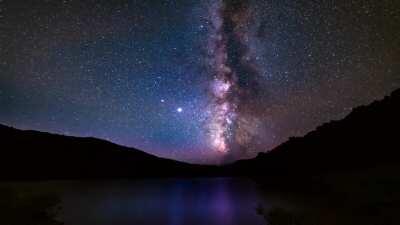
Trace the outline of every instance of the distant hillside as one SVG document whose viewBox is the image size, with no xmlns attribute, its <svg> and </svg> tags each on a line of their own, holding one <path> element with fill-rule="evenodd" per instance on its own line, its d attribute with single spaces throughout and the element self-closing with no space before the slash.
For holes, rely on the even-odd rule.
<svg viewBox="0 0 400 225">
<path fill-rule="evenodd" d="M 0 179 L 54 179 L 77 178 L 104 178 L 127 177 L 168 176 L 178 176 L 195 175 L 202 167 L 156 157 L 138 150 L 124 147 L 105 141 L 93 138 L 82 138 L 65 136 L 33 131 L 23 131 L 0 125 Z M 206 171 L 200 170 L 206 174 Z"/>
<path fill-rule="evenodd" d="M 371 168 L 382 165 L 400 165 L 400 89 L 395 91 L 389 96 L 380 101 L 376 101 L 369 105 L 356 108 L 345 118 L 339 121 L 333 121 L 323 125 L 303 137 L 290 138 L 290 140 L 282 144 L 270 152 L 260 154 L 254 159 L 240 161 L 228 166 L 230 170 L 240 174 L 247 174 L 263 176 L 289 174 L 293 175 L 300 174 L 316 174 L 334 171 Z"/>
<path fill-rule="evenodd" d="M 400 165 L 400 89 L 383 99 L 366 106 L 358 107 L 343 120 L 330 122 L 321 126 L 303 137 L 292 138 L 268 153 L 261 153 L 254 159 L 239 161 L 230 165 L 221 167 L 192 165 L 167 159 L 162 159 L 135 149 L 124 147 L 100 139 L 71 137 L 34 131 L 23 131 L 0 125 L 0 179 L 31 179 L 102 178 L 165 176 L 206 176 L 229 175 L 260 176 L 264 177 L 290 175 L 319 174 L 334 171 L 346 171 L 354 169 L 372 168 L 382 165 Z"/>
</svg>

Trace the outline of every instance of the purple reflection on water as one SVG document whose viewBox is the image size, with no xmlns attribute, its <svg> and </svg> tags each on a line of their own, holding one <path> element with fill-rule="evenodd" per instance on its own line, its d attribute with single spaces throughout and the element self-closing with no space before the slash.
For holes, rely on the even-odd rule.
<svg viewBox="0 0 400 225">
<path fill-rule="evenodd" d="M 110 225 L 130 225 L 134 224 L 147 225 L 153 224 L 172 225 L 217 225 L 264 224 L 263 218 L 256 213 L 256 207 L 259 202 L 259 198 L 252 182 L 244 179 L 216 178 L 205 178 L 203 179 L 161 179 L 134 181 L 115 181 L 90 183 L 74 182 L 68 183 L 63 196 L 62 211 L 59 218 L 67 225 Z"/>
<path fill-rule="evenodd" d="M 233 214 L 232 214 L 234 210 L 233 207 L 234 203 L 230 201 L 233 197 L 229 195 L 229 189 L 228 191 L 226 185 L 217 185 L 213 204 L 213 208 L 215 212 L 215 216 L 213 217 L 217 219 L 218 224 L 232 224 Z"/>
</svg>

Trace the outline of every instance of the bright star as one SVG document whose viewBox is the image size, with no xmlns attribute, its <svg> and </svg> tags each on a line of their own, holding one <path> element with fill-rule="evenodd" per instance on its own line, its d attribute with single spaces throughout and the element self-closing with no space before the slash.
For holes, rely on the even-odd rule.
<svg viewBox="0 0 400 225">
<path fill-rule="evenodd" d="M 178 109 L 177 107 L 177 112 L 179 113 L 183 112 L 183 110 L 180 106 Z"/>
</svg>

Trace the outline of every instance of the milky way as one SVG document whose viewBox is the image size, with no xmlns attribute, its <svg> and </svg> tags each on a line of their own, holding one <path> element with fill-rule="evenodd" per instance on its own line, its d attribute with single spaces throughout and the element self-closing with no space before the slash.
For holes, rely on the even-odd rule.
<svg viewBox="0 0 400 225">
<path fill-rule="evenodd" d="M 209 72 L 212 76 L 212 81 L 210 85 L 210 94 L 212 98 L 210 106 L 210 118 L 207 125 L 210 141 L 215 150 L 223 154 L 227 160 L 243 157 L 256 147 L 259 142 L 257 135 L 263 133 L 258 130 L 261 123 L 258 112 L 263 111 L 262 104 L 257 104 L 255 100 L 259 97 L 259 92 L 262 92 L 258 80 L 260 76 L 249 52 L 249 30 L 251 19 L 251 13 L 250 6 L 248 1 L 227 1 L 214 2 L 210 7 L 211 28 L 210 38 L 208 44 L 208 49 L 210 70 Z"/>
<path fill-rule="evenodd" d="M 303 135 L 325 122 L 343 118 L 355 107 L 383 97 L 400 86 L 400 25 L 399 1 L 353 0 L 320 1 L 298 0 L 203 0 L 131 0 L 109 1 L 42 0 L 32 1 L 0 1 L 0 31 L 0 54 L 0 123 L 23 129 L 31 129 L 76 136 L 90 136 L 104 139 L 123 145 L 137 148 L 155 155 L 195 163 L 224 163 L 239 159 L 253 157 L 259 152 L 265 152 L 286 141 L 289 137 Z"/>
</svg>

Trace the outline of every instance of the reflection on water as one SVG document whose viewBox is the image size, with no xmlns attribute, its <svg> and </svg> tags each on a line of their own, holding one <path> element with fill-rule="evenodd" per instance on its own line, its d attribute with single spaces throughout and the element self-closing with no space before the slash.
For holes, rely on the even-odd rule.
<svg viewBox="0 0 400 225">
<path fill-rule="evenodd" d="M 268 190 L 260 191 L 252 181 L 246 179 L 232 178 L 205 178 L 203 179 L 159 179 L 129 180 L 44 182 L 0 184 L 0 224 L 16 225 L 25 224 L 57 225 L 61 223 L 67 225 L 168 225 L 267 225 L 354 225 L 358 224 L 367 225 L 396 225 L 400 224 L 398 217 L 400 197 L 396 188 L 400 186 L 396 184 L 384 185 L 367 185 L 372 189 L 360 194 L 362 189 L 355 187 L 356 192 L 345 182 L 348 193 L 344 192 L 319 195 L 294 193 L 281 193 Z"/>
<path fill-rule="evenodd" d="M 62 210 L 58 218 L 67 225 L 89 225 L 93 224 L 100 225 L 126 225 L 139 224 L 143 225 L 150 224 L 175 225 L 222 225 L 245 224 L 254 225 L 265 224 L 263 217 L 257 214 L 256 210 L 259 199 L 253 183 L 249 180 L 221 178 L 211 179 L 169 179 L 130 181 L 98 182 L 80 182 L 70 183 L 62 196 Z"/>
</svg>

